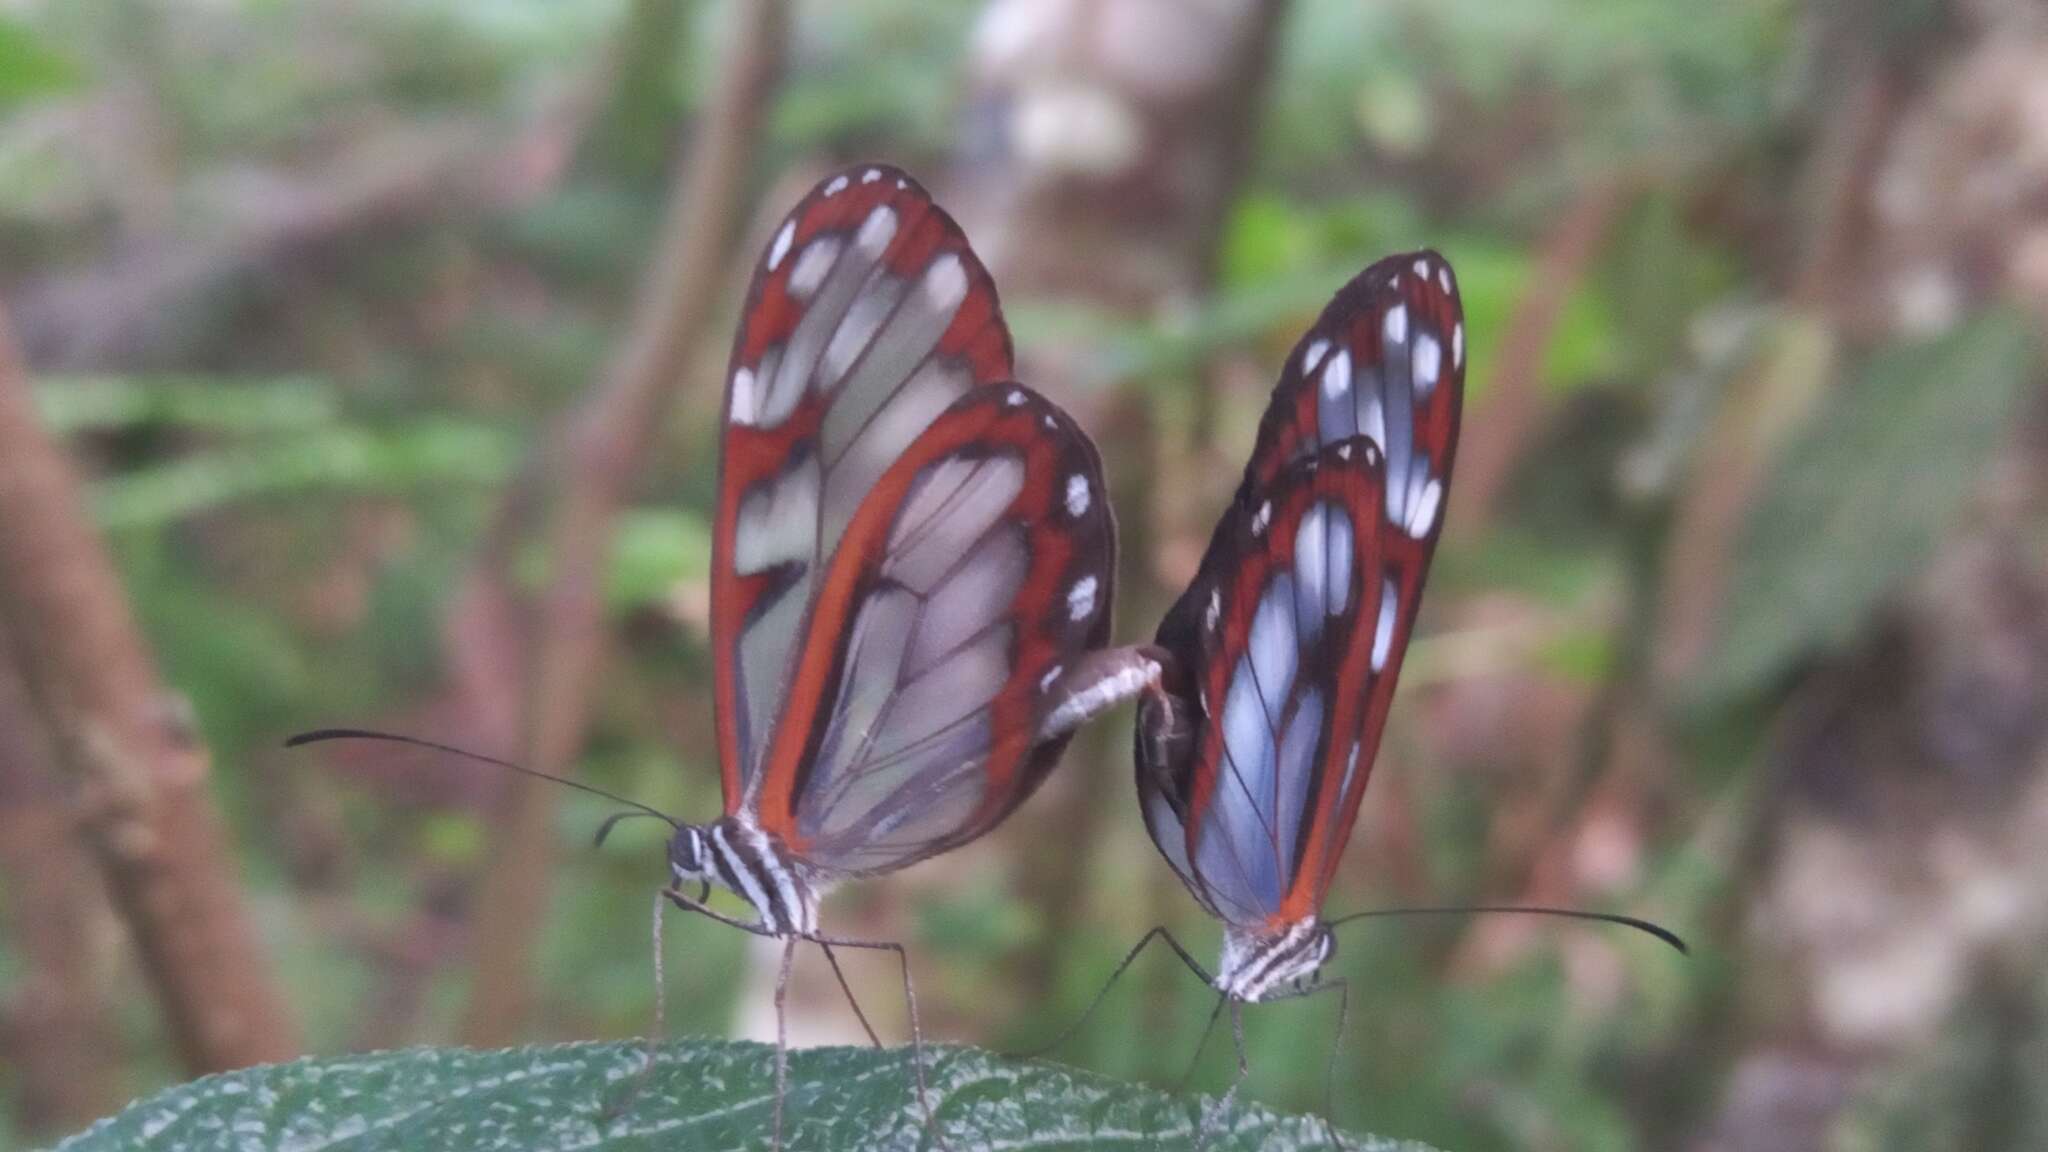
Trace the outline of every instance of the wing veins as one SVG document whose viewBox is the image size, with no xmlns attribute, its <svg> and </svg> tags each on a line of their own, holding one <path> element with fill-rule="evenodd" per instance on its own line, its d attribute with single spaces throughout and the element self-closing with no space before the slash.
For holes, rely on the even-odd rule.
<svg viewBox="0 0 2048 1152">
<path fill-rule="evenodd" d="M 855 356 L 848 363 L 840 377 L 841 386 L 856 375 L 881 336 L 890 326 L 920 286 L 913 280 L 905 278 L 905 289 L 878 322 Z M 931 359 L 932 353 L 928 352 L 909 368 L 888 392 L 888 396 L 875 406 L 847 438 L 845 445 L 835 457 L 824 461 L 824 471 L 830 473 L 880 414 L 899 396 L 903 388 Z M 890 273 L 887 265 L 886 251 L 871 274 L 871 279 Z M 860 292 L 868 290 L 868 283 L 863 282 Z"/>
</svg>

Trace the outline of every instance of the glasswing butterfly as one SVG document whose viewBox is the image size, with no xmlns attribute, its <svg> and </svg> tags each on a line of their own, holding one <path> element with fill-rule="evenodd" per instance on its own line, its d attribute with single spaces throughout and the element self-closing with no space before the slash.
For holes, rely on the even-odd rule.
<svg viewBox="0 0 2048 1152">
<path fill-rule="evenodd" d="M 782 1039 L 783 993 L 798 942 L 837 946 L 891 951 L 903 965 L 921 1103 L 925 1089 L 915 1003 L 901 944 L 834 937 L 819 931 L 818 900 L 837 882 L 897 870 L 966 843 L 994 828 L 1046 778 L 1075 728 L 1156 680 L 1159 665 L 1142 649 L 1108 650 L 1116 532 L 1095 446 L 1061 407 L 1013 379 L 1012 346 L 991 279 L 955 222 L 902 170 L 866 164 L 823 179 L 784 219 L 755 266 L 725 381 L 711 588 L 716 727 L 725 812 L 700 826 L 633 805 L 674 825 L 667 852 L 670 882 L 656 900 L 656 940 L 663 901 L 784 943 L 775 1005 Z M 751 906 L 755 920 L 726 917 L 703 903 L 714 883 Z M 780 1146 L 787 1045 L 777 1043 L 775 1141 Z M 293 742 L 382 734 L 330 729 Z"/>
<path fill-rule="evenodd" d="M 1343 286 L 1293 349 L 1260 424 L 1252 456 L 1191 582 L 1162 619 L 1149 652 L 1164 670 L 1140 695 L 1134 749 L 1137 790 L 1145 823 L 1159 851 L 1200 905 L 1224 924 L 1222 952 L 1213 977 L 1165 928 L 1155 928 L 1126 955 L 1111 983 L 1153 939 L 1163 939 L 1219 997 L 1210 1024 L 1229 1006 L 1243 1081 L 1242 1004 L 1337 991 L 1341 1033 L 1344 983 L 1315 980 L 1336 944 L 1321 910 L 1370 777 L 1444 517 L 1461 419 L 1467 335 L 1453 271 L 1440 254 L 1425 250 L 1382 258 Z M 1509 911 L 1602 920 L 1645 930 L 1683 950 L 1683 943 L 1664 929 L 1633 918 L 1559 908 L 1384 909 L 1348 917 L 1439 912 Z M 1052 1046 L 1086 1022 L 1109 985 Z"/>
</svg>

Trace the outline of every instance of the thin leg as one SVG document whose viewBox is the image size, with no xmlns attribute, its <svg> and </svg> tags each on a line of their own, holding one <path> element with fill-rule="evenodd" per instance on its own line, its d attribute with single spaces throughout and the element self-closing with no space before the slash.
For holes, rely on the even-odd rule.
<svg viewBox="0 0 2048 1152">
<path fill-rule="evenodd" d="M 1208 973 L 1171 934 L 1164 926 L 1156 926 L 1145 934 L 1117 965 L 1082 1014 L 1046 1044 L 1022 1053 L 1013 1054 L 1016 1059 L 1035 1059 L 1043 1057 L 1055 1050 L 1080 1031 L 1101 1005 L 1116 982 L 1153 940 L 1163 938 L 1187 966 L 1205 985 L 1213 983 Z"/>
<path fill-rule="evenodd" d="M 1230 1002 L 1227 995 L 1220 994 L 1206 1022 L 1188 1067 L 1174 1085 L 1173 1092 L 1178 1093 L 1184 1090 L 1197 1071 L 1202 1053 L 1225 1007 Z"/>
<path fill-rule="evenodd" d="M 653 1043 L 666 1035 L 665 1018 L 664 933 L 664 914 L 666 899 L 657 891 L 652 910 L 652 968 L 655 987 L 654 1011 L 655 1015 L 655 1025 L 649 1048 L 649 1065 L 653 1058 Z"/>
<path fill-rule="evenodd" d="M 744 921 L 724 915 L 710 908 L 700 900 L 693 899 L 672 886 L 663 890 L 661 895 L 681 909 L 699 914 L 718 922 L 754 935 L 766 937 L 778 937 L 778 933 L 763 923 Z"/>
<path fill-rule="evenodd" d="M 664 958 L 663 947 L 666 892 L 657 891 L 652 906 L 652 966 L 654 985 L 654 1025 L 650 1034 L 645 1037 L 641 1067 L 629 1082 L 623 1095 L 604 1109 L 603 1118 L 607 1123 L 625 1112 L 644 1089 L 654 1070 L 659 1042 L 666 1037 Z"/>
<path fill-rule="evenodd" d="M 847 981 L 832 949 L 831 945 L 820 942 L 820 946 L 842 991 L 873 1047 L 878 1049 L 884 1047 L 864 1013 Z"/>
<path fill-rule="evenodd" d="M 1232 1105 L 1235 1097 L 1248 1076 L 1248 1063 L 1244 1036 L 1241 1001 L 1232 1000 L 1229 1004 L 1234 1045 L 1237 1063 L 1237 1072 L 1230 1086 L 1219 1100 L 1213 1111 L 1205 1109 L 1196 1137 L 1195 1147 L 1199 1149 L 1206 1146 L 1210 1116 L 1227 1112 Z"/>
<path fill-rule="evenodd" d="M 1331 1142 L 1340 1148 L 1344 1147 L 1342 1137 L 1334 1125 L 1334 1105 L 1339 1061 L 1346 1033 L 1348 1014 L 1348 981 L 1341 978 L 1326 982 L 1322 987 L 1336 989 L 1339 997 L 1339 1009 L 1336 1029 L 1326 1064 L 1323 1122 Z"/>
<path fill-rule="evenodd" d="M 777 1032 L 775 1071 L 775 1093 L 772 1146 L 778 1152 L 782 1146 L 783 1116 L 787 1085 L 787 1062 L 786 995 L 798 938 L 789 936 L 784 944 L 774 996 Z"/>
<path fill-rule="evenodd" d="M 1339 1058 L 1348 1024 L 1348 980 L 1338 978 L 1287 991 L 1269 998 L 1269 1002 L 1308 998 L 1334 991 L 1339 995 L 1339 1006 L 1336 1030 L 1326 1062 L 1324 1099 L 1322 1120 L 1326 1135 L 1331 1143 L 1341 1148 L 1345 1146 L 1342 1137 L 1333 1124 L 1335 1090 Z"/>
<path fill-rule="evenodd" d="M 822 945 L 891 952 L 898 960 L 909 1017 L 914 1075 L 917 1093 L 926 1126 L 941 1149 L 948 1148 L 931 1105 L 925 1071 L 920 1020 L 905 948 L 900 943 L 855 940 L 833 937 L 813 936 L 809 938 Z"/>
</svg>

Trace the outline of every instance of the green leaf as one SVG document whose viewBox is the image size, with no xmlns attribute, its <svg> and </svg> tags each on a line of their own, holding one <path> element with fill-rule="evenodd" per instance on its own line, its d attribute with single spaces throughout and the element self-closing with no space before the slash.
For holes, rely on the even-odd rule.
<svg viewBox="0 0 2048 1152">
<path fill-rule="evenodd" d="M 1832 393 L 1782 458 L 1776 478 L 1752 512 L 1729 582 L 1726 629 L 1699 691 L 1710 702 L 1753 690 L 1807 654 L 1848 644 L 1956 525 L 2012 422 L 2036 365 L 2028 321 L 2018 314 L 1994 311 L 1930 342 L 1892 347 L 1871 357 L 1858 379 Z"/>
<path fill-rule="evenodd" d="M 689 1040 L 661 1047 L 652 1074 L 634 1090 L 646 1049 L 634 1042 L 488 1051 L 429 1049 L 270 1066 L 209 1077 L 144 1100 L 59 1146 L 61 1152 L 199 1149 L 399 1149 L 488 1147 L 603 1151 L 767 1148 L 774 1100 L 773 1050 L 758 1043 Z M 931 1047 L 926 1052 L 931 1108 L 950 1148 L 1070 1149 L 1190 1146 L 1205 1108 L 1209 1152 L 1333 1147 L 1321 1122 L 1238 1102 L 1222 1109 L 1208 1098 L 1176 1097 L 1047 1063 L 1005 1060 L 970 1048 Z M 783 1134 L 785 1150 L 915 1149 L 934 1146 L 917 1102 L 908 1049 L 820 1048 L 791 1052 Z M 1342 1146 L 1367 1152 L 1431 1152 L 1422 1145 L 1346 1135 Z"/>
</svg>

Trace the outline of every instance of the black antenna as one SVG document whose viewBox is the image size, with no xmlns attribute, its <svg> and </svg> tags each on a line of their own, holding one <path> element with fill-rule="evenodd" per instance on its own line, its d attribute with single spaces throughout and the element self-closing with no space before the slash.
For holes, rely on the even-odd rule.
<svg viewBox="0 0 2048 1152">
<path fill-rule="evenodd" d="M 1650 921 L 1626 915 L 1541 906 L 1499 905 L 1475 905 L 1471 906 L 1441 906 L 1401 907 L 1363 911 L 1337 918 L 1329 922 L 1332 927 L 1356 920 L 1371 918 L 1406 916 L 1437 916 L 1483 914 L 1516 914 L 1546 916 L 1607 923 L 1629 928 L 1652 936 L 1685 955 L 1690 955 L 1690 948 L 1682 938 L 1672 931 Z"/>
<path fill-rule="evenodd" d="M 600 845 L 618 820 L 630 816 L 648 816 L 660 819 L 674 828 L 682 827 L 676 819 L 652 807 L 587 784 L 533 769 L 508 761 L 422 738 L 373 730 L 350 728 L 328 728 L 304 732 L 289 737 L 284 744 L 288 748 L 339 740 L 364 740 L 389 742 L 425 748 L 557 783 L 628 807 L 636 811 L 614 815 L 599 827 L 597 839 Z"/>
<path fill-rule="evenodd" d="M 598 827 L 593 838 L 593 847 L 601 849 L 611 833 L 620 822 L 631 819 L 652 817 L 664 820 L 674 827 L 679 826 L 666 815 L 656 812 L 630 810 L 609 815 Z"/>
</svg>

